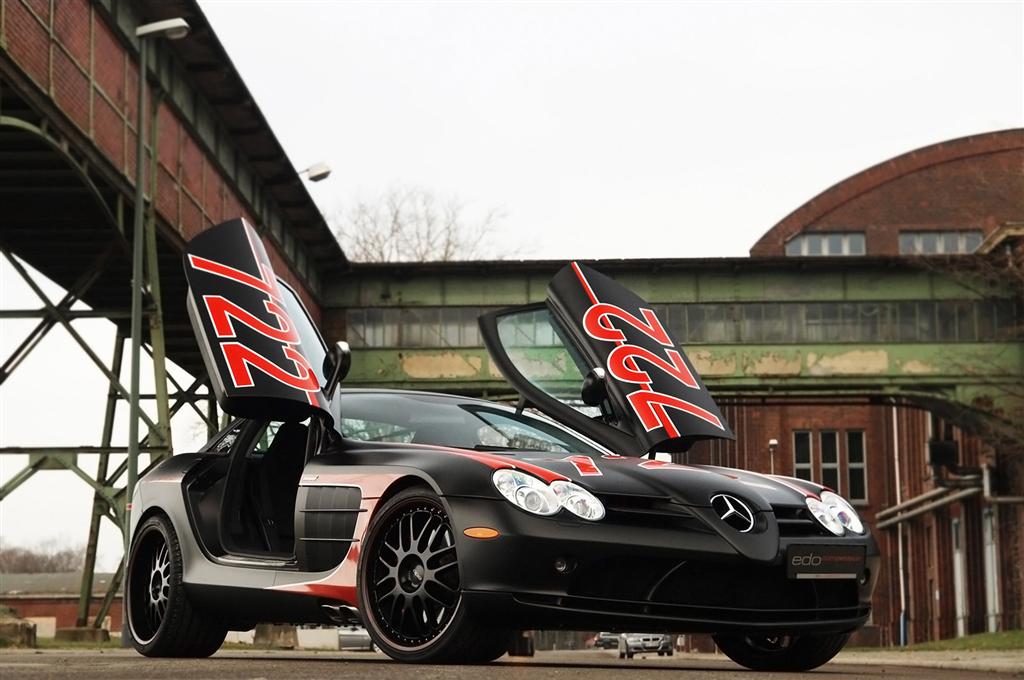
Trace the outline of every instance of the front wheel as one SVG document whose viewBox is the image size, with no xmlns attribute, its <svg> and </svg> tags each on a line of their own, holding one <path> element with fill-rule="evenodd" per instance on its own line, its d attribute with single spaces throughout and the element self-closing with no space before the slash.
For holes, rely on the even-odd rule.
<svg viewBox="0 0 1024 680">
<path fill-rule="evenodd" d="M 720 650 L 737 664 L 756 671 L 775 671 L 798 672 L 807 671 L 818 667 L 828 662 L 840 651 L 849 639 L 849 634 L 830 635 L 773 636 L 758 635 L 714 635 L 713 639 Z"/>
<path fill-rule="evenodd" d="M 511 630 L 487 625 L 487 621 L 473 615 L 463 598 L 454 529 L 440 498 L 427 489 L 413 488 L 400 492 L 386 502 L 375 515 L 368 530 L 360 565 L 358 595 L 368 632 L 381 650 L 395 660 L 418 663 L 486 663 L 507 652 Z"/>
<path fill-rule="evenodd" d="M 214 653 L 224 641 L 227 631 L 224 625 L 195 610 L 186 595 L 182 581 L 182 556 L 177 536 L 169 520 L 165 516 L 156 515 L 148 519 L 141 525 L 134 538 L 130 554 L 126 587 L 128 623 L 134 647 L 141 654 L 153 657 L 205 657 Z"/>
</svg>

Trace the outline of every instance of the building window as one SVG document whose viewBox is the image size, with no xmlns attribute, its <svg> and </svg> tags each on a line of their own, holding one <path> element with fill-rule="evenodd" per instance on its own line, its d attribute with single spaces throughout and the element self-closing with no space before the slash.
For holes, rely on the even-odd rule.
<svg viewBox="0 0 1024 680">
<path fill-rule="evenodd" d="M 865 433 L 861 431 L 847 431 L 846 436 L 847 451 L 848 483 L 847 497 L 851 502 L 862 504 L 867 502 L 865 440 Z"/>
<path fill-rule="evenodd" d="M 812 446 L 811 433 L 808 431 L 794 431 L 794 476 L 808 481 L 813 481 L 812 466 Z"/>
<path fill-rule="evenodd" d="M 833 490 L 837 493 L 841 493 L 839 481 L 840 477 L 838 442 L 838 433 L 834 431 L 821 431 L 820 436 L 821 468 L 821 484 Z"/>
<path fill-rule="evenodd" d="M 864 232 L 823 232 L 799 234 L 786 243 L 785 252 L 787 256 L 853 256 L 864 255 L 866 251 Z"/>
<path fill-rule="evenodd" d="M 975 252 L 983 240 L 983 233 L 979 230 L 948 230 L 944 231 L 904 231 L 899 234 L 899 253 L 903 255 L 924 254 L 969 254 Z"/>
</svg>

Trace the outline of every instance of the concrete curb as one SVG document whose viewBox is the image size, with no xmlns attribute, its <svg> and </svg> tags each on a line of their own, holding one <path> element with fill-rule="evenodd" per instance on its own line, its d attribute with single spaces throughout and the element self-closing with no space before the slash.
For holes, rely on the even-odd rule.
<svg viewBox="0 0 1024 680">
<path fill-rule="evenodd" d="M 868 665 L 912 666 L 951 670 L 964 670 L 1006 673 L 1024 673 L 1024 649 L 1019 650 L 990 650 L 910 651 L 852 651 L 842 652 L 832 661 L 837 664 Z"/>
</svg>

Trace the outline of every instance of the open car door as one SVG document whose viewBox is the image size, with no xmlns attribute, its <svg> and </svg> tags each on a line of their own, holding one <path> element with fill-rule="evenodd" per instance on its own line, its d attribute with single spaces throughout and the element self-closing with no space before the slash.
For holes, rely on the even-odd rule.
<svg viewBox="0 0 1024 680">
<path fill-rule="evenodd" d="M 684 451 L 701 439 L 731 439 L 735 437 L 697 372 L 648 303 L 610 278 L 574 262 L 558 272 L 549 284 L 547 300 L 543 303 L 489 313 L 479 317 L 482 336 L 494 363 L 527 403 L 624 455 L 644 455 L 653 451 Z"/>
<path fill-rule="evenodd" d="M 262 242 L 251 226 L 241 218 L 220 224 L 197 235 L 187 243 L 184 266 L 189 289 L 187 301 L 188 312 L 218 402 L 224 411 L 234 416 L 259 420 L 297 421 L 321 412 L 330 419 L 331 410 L 324 389 L 327 384 L 327 347 L 296 293 L 276 276 Z"/>
</svg>

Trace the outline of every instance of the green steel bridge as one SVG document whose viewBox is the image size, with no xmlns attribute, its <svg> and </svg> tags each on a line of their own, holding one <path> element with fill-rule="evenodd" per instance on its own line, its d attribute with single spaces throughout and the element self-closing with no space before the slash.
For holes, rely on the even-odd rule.
<svg viewBox="0 0 1024 680">
<path fill-rule="evenodd" d="M 1021 418 L 1024 393 L 1024 344 L 1021 340 L 1021 291 L 991 286 L 959 271 L 956 260 L 860 257 L 856 258 L 756 258 L 701 260 L 608 260 L 588 263 L 622 281 L 656 306 L 711 389 L 719 397 L 738 400 L 863 398 L 876 400 L 893 398 L 967 414 L 986 414 L 1007 421 Z M 353 368 L 347 384 L 450 391 L 499 397 L 508 395 L 508 386 L 491 363 L 477 333 L 475 317 L 483 310 L 544 300 L 547 281 L 563 263 L 547 261 L 385 265 L 355 265 L 350 273 L 333 281 L 325 290 L 326 320 L 332 335 L 346 337 L 353 346 Z M 529 340 L 531 371 L 570 390 L 578 378 L 559 351 L 544 352 L 546 328 L 538 326 Z"/>
</svg>

